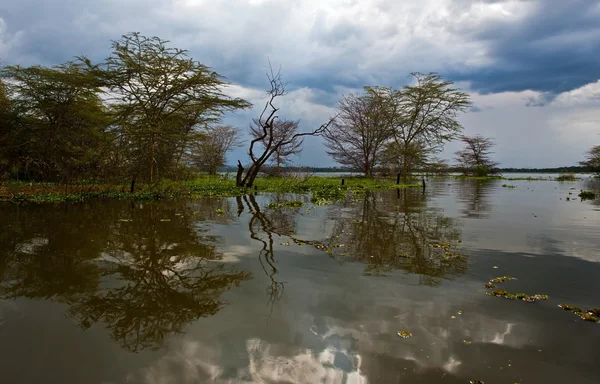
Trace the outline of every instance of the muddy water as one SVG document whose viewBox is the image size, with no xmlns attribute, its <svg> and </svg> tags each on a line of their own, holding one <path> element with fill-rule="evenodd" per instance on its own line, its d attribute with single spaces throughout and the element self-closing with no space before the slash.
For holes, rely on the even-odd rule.
<svg viewBox="0 0 600 384">
<path fill-rule="evenodd" d="M 135 203 L 124 201 L 97 201 L 81 204 L 0 206 L 0 382 L 5 383 L 413 383 L 467 383 L 472 379 L 492 383 L 597 383 L 600 376 L 600 324 L 588 322 L 556 306 L 564 302 L 586 309 L 600 306 L 600 206 L 598 201 L 579 201 L 578 189 L 595 187 L 588 182 L 430 180 L 425 195 L 418 189 L 351 196 L 346 201 L 324 206 L 311 205 L 309 195 L 250 195 L 239 198 Z M 550 299 L 531 303 L 486 295 L 486 281 L 505 274 L 518 279 L 496 285 L 512 293 L 547 294 Z M 303 207 L 276 208 L 273 204 L 293 200 L 304 201 Z M 412 334 L 407 339 L 399 336 L 398 331 Z"/>
</svg>

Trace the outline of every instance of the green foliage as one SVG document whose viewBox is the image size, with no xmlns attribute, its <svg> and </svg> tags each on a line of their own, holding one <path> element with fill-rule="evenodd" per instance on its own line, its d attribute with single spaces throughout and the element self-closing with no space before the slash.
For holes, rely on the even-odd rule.
<svg viewBox="0 0 600 384">
<path fill-rule="evenodd" d="M 103 168 L 102 157 L 105 147 L 110 141 L 111 135 L 108 131 L 110 118 L 99 96 L 98 81 L 78 63 L 67 63 L 51 68 L 36 66 L 31 67 L 7 66 L 1 70 L 0 75 L 7 80 L 7 95 L 10 100 L 10 111 L 13 123 L 5 138 L 9 149 L 3 152 L 1 162 L 10 168 L 10 172 L 22 178 L 37 180 L 61 181 L 66 182 L 84 173 L 93 177 L 100 174 Z"/>
<path fill-rule="evenodd" d="M 146 37 L 136 33 L 130 33 L 113 42 L 111 54 L 99 65 L 82 56 L 81 60 L 98 80 L 114 97 L 116 102 L 111 105 L 115 120 L 114 129 L 120 139 L 113 156 L 127 160 L 121 163 L 125 172 L 133 177 L 140 175 L 142 179 L 152 182 L 161 177 L 171 177 L 182 165 L 183 155 L 192 148 L 192 144 L 203 137 L 201 129 L 206 126 L 218 122 L 225 112 L 250 107 L 249 103 L 241 99 L 228 97 L 223 93 L 224 79 L 214 71 L 189 57 L 187 51 L 166 46 L 168 42 L 155 37 Z"/>
<path fill-rule="evenodd" d="M 31 186 L 23 184 L 15 183 L 0 185 L 0 201 L 10 201 L 18 203 L 31 202 L 35 203 L 58 202 L 76 202 L 89 199 L 102 198 L 145 200 L 172 199 L 186 197 L 225 197 L 240 196 L 249 192 L 246 188 L 237 187 L 234 180 L 216 176 L 205 176 L 187 181 L 174 181 L 163 179 L 156 183 L 139 184 L 136 193 L 128 193 L 125 188 L 119 186 L 103 185 L 80 185 L 69 189 L 59 185 L 49 184 L 36 184 Z M 310 194 L 313 202 L 319 202 L 323 204 L 333 201 L 345 199 L 349 193 L 357 195 L 363 194 L 369 190 L 422 187 L 418 184 L 404 185 L 396 185 L 394 179 L 381 179 L 347 178 L 344 187 L 338 178 L 314 177 L 305 180 L 288 177 L 269 177 L 260 179 L 256 183 L 257 190 L 261 192 L 268 192 Z M 299 203 L 291 201 L 292 205 Z"/>
</svg>

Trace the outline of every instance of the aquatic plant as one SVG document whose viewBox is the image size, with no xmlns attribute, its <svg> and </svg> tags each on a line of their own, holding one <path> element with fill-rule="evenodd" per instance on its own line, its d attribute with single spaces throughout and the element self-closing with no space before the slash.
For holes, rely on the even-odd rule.
<svg viewBox="0 0 600 384">
<path fill-rule="evenodd" d="M 411 333 L 407 331 L 399 330 L 398 332 L 397 330 L 397 335 L 403 338 L 408 338 L 412 336 L 412 333 Z"/>
<path fill-rule="evenodd" d="M 573 173 L 567 173 L 559 175 L 556 179 L 558 181 L 574 181 L 578 179 Z"/>
<path fill-rule="evenodd" d="M 592 200 L 596 199 L 596 193 L 591 191 L 585 191 L 581 190 L 578 196 L 580 197 L 582 201 L 587 200 Z"/>
<path fill-rule="evenodd" d="M 490 280 L 489 282 L 492 283 L 499 283 L 511 280 L 517 280 L 516 278 L 509 276 L 500 276 L 502 277 L 497 277 Z"/>
<path fill-rule="evenodd" d="M 301 201 L 297 200 L 291 200 L 293 201 L 276 202 L 272 202 L 266 205 L 268 209 L 272 209 L 274 210 L 286 207 L 287 208 L 298 208 L 303 206 L 305 204 Z"/>
</svg>

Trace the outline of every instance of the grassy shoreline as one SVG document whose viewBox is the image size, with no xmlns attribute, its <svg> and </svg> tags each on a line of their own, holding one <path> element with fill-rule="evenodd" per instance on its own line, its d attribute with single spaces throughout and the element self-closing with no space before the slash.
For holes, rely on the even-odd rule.
<svg viewBox="0 0 600 384">
<path fill-rule="evenodd" d="M 189 181 L 172 181 L 164 180 L 152 185 L 146 184 L 137 185 L 136 192 L 128 193 L 129 186 L 104 184 L 87 184 L 61 185 L 49 183 L 8 183 L 0 184 L 0 202 L 27 203 L 51 203 L 80 202 L 91 199 L 110 199 L 153 200 L 187 198 L 216 197 L 233 197 L 256 191 L 265 192 L 311 194 L 316 201 L 339 200 L 345 198 L 348 192 L 359 194 L 370 190 L 421 187 L 421 184 L 396 184 L 394 178 L 384 178 L 370 179 L 358 177 L 352 177 L 344 178 L 344 186 L 341 182 L 342 178 L 314 177 L 304 178 L 282 177 L 270 177 L 257 179 L 253 188 L 241 188 L 236 186 L 234 180 L 218 176 L 213 177 L 205 176 Z"/>
</svg>

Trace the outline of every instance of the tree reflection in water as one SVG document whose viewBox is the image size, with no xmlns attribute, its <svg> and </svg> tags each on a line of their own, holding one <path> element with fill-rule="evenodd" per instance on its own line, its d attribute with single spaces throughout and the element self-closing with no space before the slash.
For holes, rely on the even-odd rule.
<svg viewBox="0 0 600 384">
<path fill-rule="evenodd" d="M 186 324 L 201 317 L 215 315 L 226 303 L 220 298 L 223 292 L 249 278 L 249 273 L 217 262 L 223 256 L 216 251 L 215 238 L 207 236 L 196 225 L 198 211 L 190 212 L 189 206 L 183 204 L 151 204 L 139 209 L 104 210 L 106 216 L 99 217 L 97 222 L 88 222 L 84 225 L 76 219 L 82 212 L 72 212 L 64 223 L 69 226 L 66 230 L 60 221 L 49 223 L 36 215 L 33 220 L 41 219 L 36 230 L 29 231 L 31 237 L 23 236 L 21 241 L 1 250 L 4 260 L 0 286 L 0 298 L 48 298 L 69 304 L 68 315 L 77 320 L 82 327 L 87 328 L 98 322 L 105 323 L 114 339 L 127 350 L 136 351 L 146 348 L 158 348 L 168 334 L 180 332 Z M 16 233 L 28 232 L 17 228 Z M 95 232 L 102 227 L 108 230 Z M 207 208 L 215 210 L 210 203 Z"/>
<path fill-rule="evenodd" d="M 481 219 L 489 217 L 491 206 L 489 202 L 489 194 L 492 187 L 500 181 L 497 180 L 462 180 L 458 185 L 460 190 L 459 195 L 459 199 L 465 204 L 461 211 L 463 217 L 468 218 Z"/>
<path fill-rule="evenodd" d="M 454 220 L 444 216 L 442 211 L 425 208 L 426 196 L 415 190 L 406 190 L 397 193 L 382 193 L 375 195 L 367 192 L 361 202 L 353 207 L 350 212 L 336 218 L 332 238 L 326 246 L 344 250 L 336 254 L 348 259 L 367 264 L 365 275 L 379 275 L 399 269 L 419 275 L 422 284 L 433 285 L 439 284 L 442 278 L 449 279 L 464 273 L 468 267 L 466 257 L 459 253 L 457 248 L 461 233 Z"/>
</svg>

